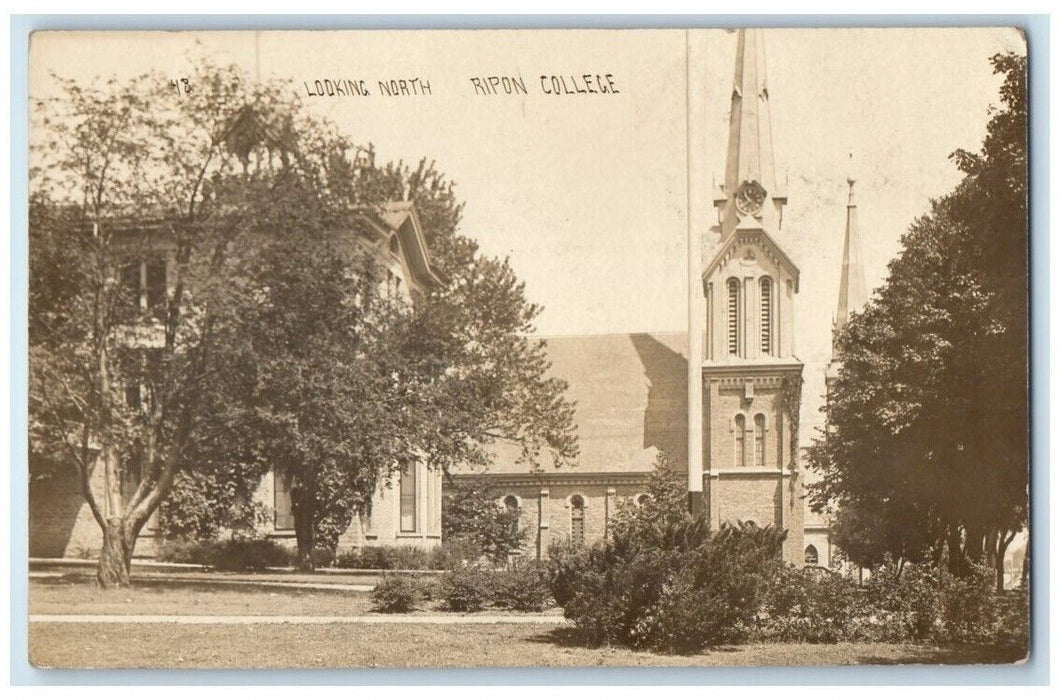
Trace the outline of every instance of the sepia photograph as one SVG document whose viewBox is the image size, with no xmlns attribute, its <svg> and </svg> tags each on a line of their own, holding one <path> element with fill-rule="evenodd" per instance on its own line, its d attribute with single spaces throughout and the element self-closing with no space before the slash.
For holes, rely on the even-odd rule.
<svg viewBox="0 0 1060 700">
<path fill-rule="evenodd" d="M 725 29 L 34 31 L 29 42 L 27 466 L 28 576 L 28 659 L 38 669 L 273 669 L 848 666 L 1026 664 L 1031 636 L 1027 38 L 1015 27 L 757 28 Z"/>
</svg>

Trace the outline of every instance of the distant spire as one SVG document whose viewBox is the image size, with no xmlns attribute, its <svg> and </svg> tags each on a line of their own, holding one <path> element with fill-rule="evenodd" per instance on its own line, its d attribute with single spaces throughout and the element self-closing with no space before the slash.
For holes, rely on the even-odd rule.
<svg viewBox="0 0 1060 700">
<path fill-rule="evenodd" d="M 715 206 L 724 207 L 722 233 L 726 236 L 736 225 L 741 215 L 751 215 L 760 220 L 767 219 L 778 228 L 781 209 L 786 199 L 778 187 L 774 160 L 767 80 L 764 40 L 760 29 L 740 29 L 738 34 L 730 117 L 726 167 L 723 190 L 715 199 Z M 770 198 L 775 206 L 769 207 L 764 203 Z M 756 200 L 764 205 L 759 209 L 755 206 Z M 737 198 L 741 201 L 737 210 Z"/>
<path fill-rule="evenodd" d="M 844 245 L 838 301 L 833 329 L 833 340 L 836 338 L 852 313 L 860 310 L 867 300 L 861 254 L 860 236 L 857 224 L 857 209 L 854 190 L 855 180 L 850 176 L 847 181 L 849 188 Z"/>
</svg>

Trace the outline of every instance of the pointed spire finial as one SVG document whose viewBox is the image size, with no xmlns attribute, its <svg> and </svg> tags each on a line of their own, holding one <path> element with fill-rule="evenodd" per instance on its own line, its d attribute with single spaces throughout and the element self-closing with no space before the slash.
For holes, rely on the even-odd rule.
<svg viewBox="0 0 1060 700">
<path fill-rule="evenodd" d="M 787 202 L 778 185 L 774 160 L 767 80 L 764 42 L 761 29 L 740 29 L 738 33 L 731 104 L 726 167 L 723 189 L 715 201 L 716 206 L 724 207 L 722 235 L 730 233 L 741 217 L 752 216 L 760 220 L 767 220 L 778 229 L 783 204 Z M 770 199 L 774 207 L 764 206 Z"/>
<path fill-rule="evenodd" d="M 833 325 L 833 343 L 853 312 L 860 310 L 867 300 L 860 247 L 860 236 L 857 223 L 857 207 L 854 195 L 855 180 L 851 174 L 847 179 L 849 189 L 843 254 L 838 302 Z"/>
</svg>

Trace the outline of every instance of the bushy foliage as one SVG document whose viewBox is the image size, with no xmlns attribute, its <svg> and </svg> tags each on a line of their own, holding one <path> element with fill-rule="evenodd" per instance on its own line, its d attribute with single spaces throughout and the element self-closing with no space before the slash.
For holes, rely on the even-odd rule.
<svg viewBox="0 0 1060 700">
<path fill-rule="evenodd" d="M 1009 53 L 992 56 L 994 71 L 1002 77 L 999 106 L 991 110 L 985 138 L 978 154 L 959 149 L 950 156 L 965 177 L 950 193 L 932 202 L 929 212 L 912 223 L 889 267 L 886 281 L 860 313 L 854 314 L 835 341 L 840 370 L 830 386 L 826 412 L 829 429 L 821 433 L 808 454 L 811 467 L 820 477 L 809 489 L 813 508 L 838 510 L 836 540 L 854 562 L 871 567 L 887 555 L 911 561 L 928 561 L 945 544 L 950 549 L 950 571 L 964 576 L 969 562 L 994 563 L 998 589 L 1003 585 L 1005 550 L 1028 521 L 1028 336 L 1027 57 Z"/>
<path fill-rule="evenodd" d="M 572 620 L 583 641 L 594 644 L 623 644 L 631 647 L 686 652 L 741 638 L 752 624 L 768 581 L 779 564 L 780 547 L 785 534 L 772 528 L 759 528 L 751 524 L 726 525 L 712 536 L 704 520 L 689 517 L 682 522 L 659 524 L 632 518 L 626 527 L 615 531 L 609 539 L 586 550 L 554 548 L 549 555 L 553 598 L 563 607 L 565 616 Z"/>
<path fill-rule="evenodd" d="M 442 507 L 442 529 L 443 541 L 459 541 L 478 549 L 479 553 L 499 563 L 523 548 L 528 535 L 528 529 L 520 526 L 520 514 L 518 509 L 508 509 L 499 502 L 500 494 L 485 481 L 484 476 L 471 480 L 456 482 L 444 489 Z"/>
<path fill-rule="evenodd" d="M 464 567 L 449 571 L 441 576 L 439 583 L 439 596 L 449 610 L 457 612 L 473 612 L 481 610 L 495 597 L 495 588 L 497 581 L 491 571 L 477 567 Z"/>
<path fill-rule="evenodd" d="M 939 570 L 936 566 L 907 564 L 899 569 L 890 562 L 872 570 L 865 587 L 866 607 L 872 619 L 865 636 L 875 641 L 922 641 L 936 638 L 939 624 L 940 596 Z"/>
<path fill-rule="evenodd" d="M 448 541 L 444 541 L 438 546 L 431 550 L 429 556 L 429 568 L 437 570 L 450 570 L 474 565 L 482 562 L 483 554 L 480 548 L 474 543 L 461 539 L 454 539 Z"/>
<path fill-rule="evenodd" d="M 780 563 L 780 548 L 786 533 L 771 527 L 761 528 L 749 523 L 726 524 L 716 533 L 711 533 L 704 518 L 691 516 L 687 510 L 685 488 L 661 454 L 649 484 L 648 499 L 644 504 L 625 503 L 618 509 L 608 539 L 587 549 L 565 545 L 551 547 L 549 568 L 551 593 L 584 642 L 594 644 L 619 644 L 665 651 L 688 652 L 743 637 L 752 626 L 766 587 Z"/>
<path fill-rule="evenodd" d="M 222 571 L 253 571 L 291 566 L 294 561 L 294 553 L 273 540 L 261 538 L 233 538 L 209 542 L 173 542 L 163 545 L 157 557 L 164 561 L 198 564 Z"/>
<path fill-rule="evenodd" d="M 821 569 L 784 566 L 771 587 L 765 609 L 769 617 L 761 622 L 760 633 L 773 640 L 792 642 L 831 643 L 850 639 L 856 624 L 860 602 L 857 583 L 837 573 Z"/>
<path fill-rule="evenodd" d="M 897 567 L 890 563 L 871 571 L 866 583 L 859 587 L 852 579 L 819 569 L 784 568 L 770 590 L 763 617 L 756 626 L 755 637 L 769 641 L 824 643 L 860 641 L 889 642 L 917 642 L 1020 645 L 1028 642 L 1026 599 L 1019 591 L 997 592 L 994 588 L 992 571 L 987 567 L 976 567 L 972 576 L 957 577 L 933 565 L 910 565 Z"/>
<path fill-rule="evenodd" d="M 528 612 L 539 612 L 548 608 L 552 602 L 549 585 L 547 565 L 536 562 L 530 562 L 506 570 L 493 572 L 492 595 L 492 603 L 496 608 Z"/>
<path fill-rule="evenodd" d="M 429 568 L 429 558 L 430 554 L 427 550 L 405 545 L 407 546 L 370 546 L 341 553 L 336 557 L 335 564 L 336 568 L 385 570 L 424 570 Z"/>
<path fill-rule="evenodd" d="M 381 612 L 396 613 L 405 613 L 414 610 L 425 597 L 424 587 L 417 577 L 405 574 L 388 574 L 373 589 L 372 598 L 374 609 Z"/>
<path fill-rule="evenodd" d="M 1000 624 L 1002 613 L 1001 598 L 995 590 L 993 571 L 988 567 L 974 566 L 967 575 L 960 577 L 944 574 L 940 577 L 941 633 L 943 640 L 967 643 L 985 643 L 997 641 L 1001 632 Z"/>
<path fill-rule="evenodd" d="M 435 548 L 427 550 L 409 546 L 372 546 L 340 552 L 334 559 L 335 568 L 383 570 L 447 570 L 472 565 L 478 562 L 482 555 L 480 550 L 472 544 L 459 540 L 450 542 L 444 542 Z"/>
</svg>

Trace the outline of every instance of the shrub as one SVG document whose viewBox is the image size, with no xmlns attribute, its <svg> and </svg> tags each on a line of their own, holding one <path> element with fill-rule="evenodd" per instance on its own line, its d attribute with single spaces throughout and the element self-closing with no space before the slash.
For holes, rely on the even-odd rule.
<svg viewBox="0 0 1060 700">
<path fill-rule="evenodd" d="M 938 569 L 934 566 L 907 564 L 903 568 L 900 576 L 896 575 L 893 565 L 878 567 L 872 571 L 865 587 L 865 604 L 869 619 L 866 624 L 868 631 L 866 637 L 874 641 L 922 641 L 937 638 L 941 608 L 941 599 Z"/>
<path fill-rule="evenodd" d="M 471 612 L 482 610 L 485 606 L 494 596 L 494 578 L 490 572 L 476 567 L 466 567 L 449 571 L 440 577 L 438 594 L 449 610 L 460 612 Z"/>
<path fill-rule="evenodd" d="M 428 568 L 429 554 L 427 550 L 407 546 L 369 546 L 359 550 L 352 550 L 339 554 L 335 559 L 335 566 L 339 568 L 382 570 L 423 570 Z"/>
<path fill-rule="evenodd" d="M 444 489 L 442 508 L 442 539 L 448 541 L 463 540 L 473 545 L 479 556 L 484 555 L 495 562 L 502 562 L 523 548 L 530 529 L 520 526 L 520 515 L 518 510 L 509 510 L 498 501 L 500 493 L 480 474 L 472 479 L 458 481 Z"/>
<path fill-rule="evenodd" d="M 424 592 L 420 582 L 413 576 L 405 574 L 386 574 L 381 582 L 377 584 L 372 593 L 372 599 L 375 611 L 391 613 L 403 613 L 411 611 L 424 599 Z"/>
<path fill-rule="evenodd" d="M 942 621 L 942 634 L 945 641 L 968 643 L 994 642 L 1000 635 L 999 625 L 1001 613 L 998 596 L 995 590 L 994 574 L 991 568 L 973 565 L 967 576 L 957 577 L 946 574 L 941 575 Z"/>
<path fill-rule="evenodd" d="M 493 572 L 492 601 L 496 607 L 504 609 L 531 612 L 539 612 L 547 609 L 552 601 L 548 581 L 548 571 L 546 567 L 536 562 L 530 562 L 506 571 Z"/>
<path fill-rule="evenodd" d="M 200 564 L 221 571 L 251 571 L 290 566 L 294 559 L 294 553 L 273 540 L 263 538 L 229 539 L 203 543 L 185 542 L 166 543 L 159 554 L 159 558 L 165 561 Z"/>
<path fill-rule="evenodd" d="M 472 541 L 465 539 L 458 538 L 456 539 L 443 541 L 441 545 L 429 551 L 428 558 L 428 568 L 439 570 L 449 570 L 476 565 L 481 562 L 484 556 L 482 549 Z"/>
<path fill-rule="evenodd" d="M 633 517 L 615 529 L 611 538 L 586 550 L 554 548 L 550 562 L 550 580 L 553 594 L 585 643 L 622 645 L 688 653 L 708 645 L 738 640 L 751 628 L 769 578 L 778 565 L 784 533 L 772 528 L 759 528 L 751 524 L 724 525 L 718 533 L 711 535 L 704 519 L 686 516 L 682 519 L 651 520 Z"/>
<path fill-rule="evenodd" d="M 827 570 L 786 566 L 780 571 L 776 581 L 771 587 L 765 608 L 769 618 L 761 624 L 760 631 L 765 637 L 775 641 L 822 643 L 831 643 L 848 640 L 859 636 L 860 606 L 858 586 L 853 580 Z"/>
</svg>

